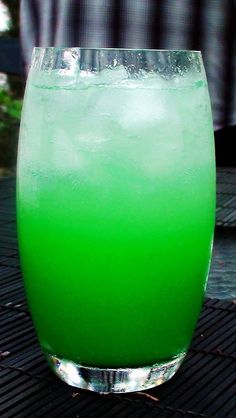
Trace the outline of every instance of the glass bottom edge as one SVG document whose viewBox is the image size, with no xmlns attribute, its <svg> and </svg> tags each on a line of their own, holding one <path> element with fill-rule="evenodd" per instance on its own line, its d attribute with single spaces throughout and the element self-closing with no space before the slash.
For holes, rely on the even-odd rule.
<svg viewBox="0 0 236 418">
<path fill-rule="evenodd" d="M 134 368 L 107 368 L 84 366 L 54 355 L 46 354 L 46 356 L 53 371 L 61 380 L 72 386 L 79 388 L 101 393 L 123 393 L 140 391 L 152 388 L 165 382 L 172 378 L 180 366 L 184 359 L 186 353 L 182 353 L 173 359 L 164 362 L 156 363 L 151 366 L 147 366 Z"/>
</svg>

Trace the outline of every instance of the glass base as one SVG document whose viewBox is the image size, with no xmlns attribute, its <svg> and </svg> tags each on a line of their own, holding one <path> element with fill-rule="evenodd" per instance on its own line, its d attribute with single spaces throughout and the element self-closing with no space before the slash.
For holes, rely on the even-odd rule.
<svg viewBox="0 0 236 418">
<path fill-rule="evenodd" d="M 54 355 L 46 354 L 46 356 L 53 370 L 58 377 L 69 385 L 84 389 L 101 393 L 122 393 L 139 391 L 148 389 L 159 385 L 169 380 L 177 371 L 184 359 L 186 353 L 184 353 L 169 361 L 159 363 L 149 366 L 134 368 L 105 368 L 85 366 L 80 365 L 68 360 L 60 358 Z"/>
</svg>

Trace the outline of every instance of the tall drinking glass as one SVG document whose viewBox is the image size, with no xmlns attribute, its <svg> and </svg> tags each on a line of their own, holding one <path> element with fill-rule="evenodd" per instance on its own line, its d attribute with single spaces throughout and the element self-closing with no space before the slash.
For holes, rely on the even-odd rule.
<svg viewBox="0 0 236 418">
<path fill-rule="evenodd" d="M 212 120 L 206 79 L 200 51 L 121 50 L 117 49 L 48 48 L 35 48 L 25 95 L 20 136 L 18 165 L 17 200 L 19 243 L 22 268 L 30 309 L 41 347 L 55 373 L 70 385 L 101 392 L 129 392 L 153 387 L 171 378 L 183 361 L 192 337 L 203 299 L 210 262 L 214 223 L 215 201 L 215 171 Z"/>
</svg>

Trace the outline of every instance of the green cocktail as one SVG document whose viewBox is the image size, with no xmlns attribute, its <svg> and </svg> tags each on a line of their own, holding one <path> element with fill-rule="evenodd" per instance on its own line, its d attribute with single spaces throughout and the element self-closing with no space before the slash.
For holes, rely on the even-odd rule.
<svg viewBox="0 0 236 418">
<path fill-rule="evenodd" d="M 70 384 L 100 391 L 128 391 L 151 387 L 171 377 L 181 362 L 188 348 L 202 304 L 210 260 L 214 222 L 215 198 L 215 176 L 212 122 L 206 82 L 199 52 L 169 52 L 175 59 L 185 54 L 194 65 L 184 72 L 179 71 L 175 76 L 148 69 L 142 73 L 129 71 L 130 65 L 118 62 L 123 51 L 108 50 L 88 51 L 100 55 L 100 62 L 105 55 L 109 62 L 95 71 L 84 70 L 81 64 L 91 65 L 84 49 L 36 49 L 26 91 L 19 147 L 17 199 L 19 240 L 22 268 L 30 307 L 40 343 L 57 374 Z M 99 373 L 112 369 L 114 383 L 108 387 L 93 375 L 87 383 L 80 372 L 81 368 Z M 56 56 L 56 50 L 64 62 L 69 62 L 67 69 L 59 69 L 47 58 Z M 116 369 L 127 370 L 123 383 L 114 376 Z M 153 378 L 140 380 L 140 370 L 153 372 Z M 112 68 L 108 52 L 116 54 L 116 61 Z M 125 51 L 128 57 L 137 55 L 141 51 Z M 154 57 L 168 52 L 148 51 Z M 132 369 L 136 379 L 127 375 Z"/>
</svg>

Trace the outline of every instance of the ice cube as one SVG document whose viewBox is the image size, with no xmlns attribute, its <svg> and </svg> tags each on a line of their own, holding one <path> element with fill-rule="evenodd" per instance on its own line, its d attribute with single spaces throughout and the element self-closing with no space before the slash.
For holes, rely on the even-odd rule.
<svg viewBox="0 0 236 418">
<path fill-rule="evenodd" d="M 125 97 L 125 105 L 121 109 L 119 117 L 120 124 L 125 128 L 138 128 L 136 129 L 144 128 L 154 124 L 158 121 L 162 120 L 165 116 L 165 106 L 163 102 L 163 98 L 156 89 L 144 89 L 140 88 L 138 89 L 130 89 L 126 92 Z"/>
<path fill-rule="evenodd" d="M 96 72 L 87 70 L 81 70 L 79 74 L 78 83 L 79 83 L 79 87 L 87 86 L 100 85 L 100 86 L 107 85 L 115 85 L 120 83 L 128 78 L 128 74 L 126 70 L 123 66 L 117 66 L 119 67 L 111 68 L 107 68 L 100 72 Z"/>
</svg>

